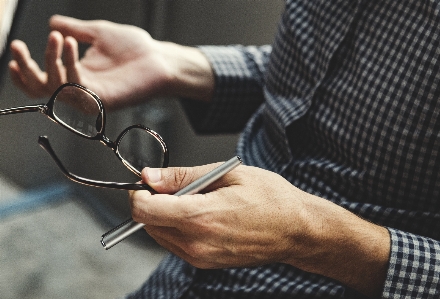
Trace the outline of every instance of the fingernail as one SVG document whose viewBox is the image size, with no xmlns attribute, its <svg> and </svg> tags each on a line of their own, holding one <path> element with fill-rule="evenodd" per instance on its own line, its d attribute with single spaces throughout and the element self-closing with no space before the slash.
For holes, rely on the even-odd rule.
<svg viewBox="0 0 440 299">
<path fill-rule="evenodd" d="M 147 169 L 148 181 L 151 183 L 156 183 L 160 181 L 161 179 L 161 170 L 157 168 L 149 168 Z"/>
</svg>

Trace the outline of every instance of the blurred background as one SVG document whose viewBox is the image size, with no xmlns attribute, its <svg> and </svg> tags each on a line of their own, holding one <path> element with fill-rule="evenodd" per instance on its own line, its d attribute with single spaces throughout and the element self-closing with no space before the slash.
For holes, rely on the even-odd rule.
<svg viewBox="0 0 440 299">
<path fill-rule="evenodd" d="M 96 142 L 91 142 L 75 136 L 38 113 L 28 113 L 0 117 L 0 298 L 117 298 L 138 287 L 165 254 L 143 231 L 106 252 L 99 243 L 101 234 L 130 216 L 126 191 L 100 189 L 74 184 L 64 177 L 49 156 L 37 144 L 38 135 L 47 135 L 61 159 L 75 173 L 88 178 L 132 182 L 137 181 L 109 149 Z M 48 20 L 52 14 L 61 14 L 84 19 L 102 19 L 138 26 L 148 30 L 154 38 L 188 45 L 227 44 L 259 45 L 271 43 L 284 4 L 282 0 L 93 0 L 26 0 L 15 22 L 16 27 L 13 36 L 26 42 L 34 58 L 42 68 L 48 31 Z M 226 160 L 233 156 L 238 135 L 199 136 L 192 130 L 182 110 L 178 99 L 155 99 L 143 105 L 110 113 L 107 117 L 106 135 L 114 141 L 121 131 L 131 124 L 143 124 L 161 134 L 170 149 L 170 166 L 191 166 Z M 0 109 L 47 102 L 49 98 L 31 99 L 12 85 L 6 69 L 0 69 Z M 6 60 L 11 59 L 6 52 Z"/>
</svg>

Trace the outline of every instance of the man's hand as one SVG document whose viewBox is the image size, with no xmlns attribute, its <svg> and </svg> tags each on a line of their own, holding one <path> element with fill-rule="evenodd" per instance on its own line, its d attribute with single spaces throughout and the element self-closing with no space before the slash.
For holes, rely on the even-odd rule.
<svg viewBox="0 0 440 299">
<path fill-rule="evenodd" d="M 146 224 L 147 231 L 161 244 L 197 267 L 206 268 L 215 268 L 259 265 L 271 262 L 284 262 L 288 260 L 290 253 L 299 241 L 294 238 L 309 231 L 307 216 L 304 212 L 302 193 L 282 178 L 274 173 L 253 167 L 239 166 L 209 187 L 206 193 L 188 196 L 156 195 L 151 196 L 148 192 L 133 192 L 131 198 L 133 220 Z M 142 179 L 160 193 L 174 193 L 219 165 L 214 165 L 189 168 L 147 169 L 142 172 Z"/>
<path fill-rule="evenodd" d="M 63 16 L 53 16 L 50 21 L 51 32 L 48 38 L 45 57 L 45 71 L 41 70 L 37 63 L 33 60 L 25 43 L 18 40 L 12 42 L 11 49 L 13 59 L 9 65 L 12 79 L 16 85 L 32 97 L 50 96 L 60 85 L 66 82 L 74 82 L 85 86 L 100 96 L 104 102 L 106 107 L 111 109 L 135 104 L 155 96 L 188 96 L 198 99 L 209 99 L 214 83 L 212 71 L 208 61 L 197 49 L 154 40 L 147 32 L 135 26 L 123 25 L 101 20 L 95 21 L 85 21 Z M 78 42 L 90 45 L 84 56 L 80 59 L 78 52 Z"/>
<path fill-rule="evenodd" d="M 133 219 L 138 222 L 146 224 L 146 230 L 160 244 L 198 268 L 219 268 L 253 266 L 276 262 L 287 263 L 304 270 L 336 279 L 364 293 L 371 295 L 380 293 L 386 272 L 389 250 L 389 238 L 387 230 L 363 220 L 342 208 L 324 199 L 303 192 L 275 173 L 249 166 L 239 166 L 212 185 L 202 194 L 179 196 L 161 194 L 152 195 L 147 191 L 132 191 L 130 197 Z M 172 194 L 219 165 L 214 164 L 189 168 L 143 169 L 142 179 L 160 193 Z"/>
</svg>

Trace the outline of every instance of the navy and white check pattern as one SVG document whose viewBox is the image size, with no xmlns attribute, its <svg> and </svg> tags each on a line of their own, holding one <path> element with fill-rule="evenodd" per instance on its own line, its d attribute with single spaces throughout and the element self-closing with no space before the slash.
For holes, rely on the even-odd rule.
<svg viewBox="0 0 440 299">
<path fill-rule="evenodd" d="M 244 129 L 237 150 L 245 163 L 277 172 L 301 189 L 329 200 L 371 221 L 388 227 L 391 237 L 391 253 L 388 272 L 382 294 L 382 298 L 440 298 L 440 116 L 440 0 L 288 0 L 274 44 L 270 47 L 251 47 L 233 46 L 201 48 L 210 60 L 215 70 L 217 88 L 214 102 L 205 108 L 202 118 L 199 109 L 186 102 L 194 126 L 203 132 L 234 131 Z M 275 264 L 249 269 L 197 270 L 175 256 L 169 256 L 133 298 L 362 298 L 359 294 L 330 279 L 305 272 L 284 264 Z"/>
</svg>

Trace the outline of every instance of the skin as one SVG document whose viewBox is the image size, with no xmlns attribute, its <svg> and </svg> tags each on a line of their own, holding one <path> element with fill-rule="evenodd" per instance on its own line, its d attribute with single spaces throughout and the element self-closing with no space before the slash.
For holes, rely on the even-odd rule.
<svg viewBox="0 0 440 299">
<path fill-rule="evenodd" d="M 162 194 L 151 195 L 148 191 L 133 191 L 128 194 L 134 221 L 146 224 L 145 229 L 164 247 L 197 267 L 206 269 L 263 265 L 269 263 L 286 263 L 307 271 L 335 279 L 371 297 L 380 296 L 386 274 L 390 250 L 390 238 L 387 229 L 371 223 L 326 200 L 299 190 L 276 173 L 253 167 L 242 165 L 233 170 L 200 194 L 176 197 L 171 195 L 218 165 L 212 164 L 195 167 L 185 167 L 161 169 L 144 168 L 141 179 Z M 100 95 L 107 108 L 114 109 L 137 104 L 151 97 L 168 96 L 188 97 L 202 101 L 209 101 L 215 87 L 214 75 L 208 60 L 197 49 L 154 40 L 147 32 L 132 26 L 115 24 L 105 21 L 83 21 L 56 15 L 49 20 L 52 31 L 48 37 L 44 72 L 32 58 L 26 45 L 20 41 L 14 41 L 11 46 L 13 58 L 9 66 L 14 83 L 31 97 L 49 96 L 60 84 L 69 81 L 84 85 Z M 80 59 L 78 53 L 78 42 L 91 44 L 85 55 Z"/>
<path fill-rule="evenodd" d="M 201 194 L 177 197 L 171 195 L 199 177 L 216 167 L 218 164 L 187 168 L 143 169 L 142 180 L 150 185 L 161 194 L 152 195 L 147 191 L 134 191 L 130 193 L 130 202 L 134 220 L 146 224 L 146 230 L 160 244 L 196 267 L 207 269 L 261 265 L 274 262 L 290 264 L 303 270 L 333 278 L 371 297 L 379 297 L 386 274 L 389 252 L 389 235 L 386 229 L 366 221 L 327 200 L 306 193 L 295 187 L 279 175 L 272 172 L 249 166 L 239 166 L 211 186 Z"/>
<path fill-rule="evenodd" d="M 52 30 L 49 35 L 45 55 L 45 71 L 41 70 L 37 63 L 33 60 L 25 43 L 19 40 L 11 42 L 11 51 L 13 59 L 8 65 L 13 82 L 21 89 L 31 97 L 42 97 L 49 96 L 64 82 L 74 82 L 85 86 L 97 93 L 104 101 L 107 109 L 114 109 L 137 104 L 150 97 L 173 95 L 178 94 L 205 101 L 210 98 L 214 85 L 214 79 L 210 65 L 201 52 L 193 48 L 180 46 L 175 44 L 156 41 L 145 31 L 133 26 L 117 24 L 102 20 L 86 22 L 71 18 L 55 15 L 50 20 L 50 26 Z M 78 53 L 78 42 L 91 45 L 80 60 Z"/>
</svg>

